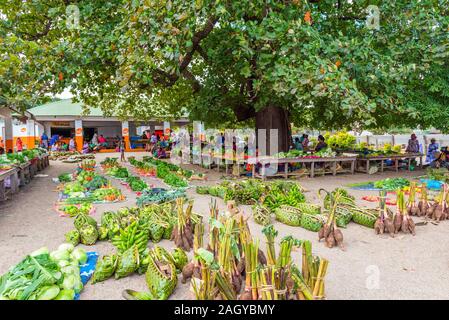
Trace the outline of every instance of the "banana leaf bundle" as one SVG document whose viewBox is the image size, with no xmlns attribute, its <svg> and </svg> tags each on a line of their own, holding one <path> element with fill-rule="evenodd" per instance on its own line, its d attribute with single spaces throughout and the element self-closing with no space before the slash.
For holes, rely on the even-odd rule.
<svg viewBox="0 0 449 320">
<path fill-rule="evenodd" d="M 117 266 L 118 258 L 116 255 L 106 255 L 99 259 L 97 263 L 96 268 L 92 277 L 92 282 L 93 284 L 104 281 L 105 280 L 113 276 Z"/>
</svg>

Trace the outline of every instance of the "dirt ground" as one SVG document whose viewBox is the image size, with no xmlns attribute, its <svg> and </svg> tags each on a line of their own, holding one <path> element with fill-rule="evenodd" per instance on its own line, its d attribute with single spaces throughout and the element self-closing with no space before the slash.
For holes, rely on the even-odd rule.
<svg viewBox="0 0 449 320">
<path fill-rule="evenodd" d="M 351 223 L 347 229 L 343 229 L 346 250 L 329 249 L 317 241 L 317 234 L 298 227 L 290 227 L 275 221 L 274 226 L 279 232 L 278 240 L 290 234 L 299 239 L 313 240 L 313 252 L 328 259 L 330 262 L 326 279 L 326 291 L 327 299 L 447 299 L 449 295 L 449 254 L 448 245 L 449 241 L 448 222 L 444 222 L 440 225 L 427 224 L 416 228 L 417 235 L 400 235 L 392 239 L 388 235 L 376 236 L 373 230 Z M 64 241 L 64 234 L 73 228 L 72 218 L 58 216 L 53 207 L 58 197 L 52 179 L 62 173 L 73 171 L 76 165 L 52 161 L 50 167 L 39 173 L 49 176 L 36 178 L 11 200 L 0 204 L 0 274 L 4 273 L 27 254 L 43 246 L 53 250 Z M 320 203 L 316 193 L 320 188 L 333 189 L 351 183 L 369 181 L 391 177 L 409 177 L 423 174 L 423 171 L 411 172 L 401 171 L 380 173 L 370 176 L 363 174 L 330 176 L 298 179 L 306 191 L 306 197 L 310 202 Z M 135 275 L 118 280 L 112 279 L 93 285 L 89 281 L 81 295 L 81 299 L 121 299 L 121 293 L 123 289 L 147 290 L 144 275 Z M 125 188 L 112 178 L 113 184 L 121 189 L 128 199 L 122 203 L 96 205 L 96 211 L 92 216 L 99 221 L 103 211 L 115 210 L 127 206 L 135 206 L 136 195 Z M 207 217 L 210 197 L 196 194 L 193 186 L 187 194 L 195 200 L 194 211 Z M 114 253 L 114 247 L 109 242 L 99 241 L 96 245 L 84 248 L 89 251 L 97 251 L 100 255 Z M 178 285 L 171 299 L 192 299 L 188 285 L 178 281 Z M 208 173 L 208 182 L 193 181 L 191 186 L 218 183 L 222 176 L 215 171 L 207 171 L 194 166 L 195 170 Z M 373 206 L 377 205 L 361 200 L 363 195 L 377 195 L 372 191 L 360 191 L 350 190 L 351 194 L 355 196 L 360 205 Z M 259 238 L 263 247 L 262 227 L 254 223 L 250 217 L 250 227 L 254 236 Z M 147 183 L 157 186 L 165 186 L 162 182 L 155 178 L 145 178 Z M 173 242 L 165 240 L 159 244 L 167 248 L 173 248 Z M 251 207 L 241 206 L 247 215 L 251 215 Z M 215 198 L 220 208 L 224 209 L 225 205 L 221 199 Z M 112 154 L 98 154 L 97 162 Z M 300 262 L 299 251 L 294 254 L 295 261 Z M 136 158 L 140 158 L 144 153 L 135 153 Z"/>
</svg>

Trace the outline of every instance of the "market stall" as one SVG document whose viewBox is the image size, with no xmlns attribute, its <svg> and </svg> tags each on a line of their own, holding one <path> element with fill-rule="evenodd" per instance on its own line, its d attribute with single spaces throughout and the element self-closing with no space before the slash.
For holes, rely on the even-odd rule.
<svg viewBox="0 0 449 320">
<path fill-rule="evenodd" d="M 40 171 L 46 168 L 49 164 L 49 160 L 48 155 L 44 149 L 30 149 L 19 153 L 9 154 L 0 156 L 0 201 L 4 201 L 10 198 L 11 195 L 18 192 L 20 186 L 23 186 L 29 183 L 34 176 Z"/>
<path fill-rule="evenodd" d="M 422 169 L 423 165 L 423 154 L 419 153 L 408 153 L 406 154 L 387 155 L 371 156 L 359 156 L 357 159 L 357 164 L 356 171 L 361 172 L 370 173 L 371 163 L 374 162 L 380 162 L 380 170 L 382 173 L 386 169 L 391 169 L 397 172 L 401 166 L 400 165 L 401 162 L 406 163 L 406 167 L 408 171 L 411 171 L 412 161 L 419 157 L 419 168 Z M 393 161 L 395 165 L 391 166 L 386 166 L 386 161 Z"/>
<path fill-rule="evenodd" d="M 290 176 L 301 176 L 306 174 L 303 170 L 291 171 L 289 169 L 292 164 L 310 164 L 310 170 L 307 171 L 312 179 L 318 171 L 323 175 L 328 174 L 336 175 L 338 173 L 349 173 L 354 174 L 355 170 L 355 165 L 357 158 L 356 156 L 334 156 L 336 157 L 320 158 L 321 157 L 313 158 L 305 158 L 301 157 L 295 158 L 276 158 L 270 157 L 262 158 L 258 158 L 258 162 L 261 166 L 259 174 L 255 171 L 257 166 L 253 165 L 252 172 L 254 177 L 265 179 L 268 176 L 281 176 L 287 179 Z M 267 164 L 272 165 L 283 165 L 283 170 L 275 173 L 267 173 L 266 166 Z M 322 170 L 317 170 L 317 165 L 322 166 Z"/>
</svg>

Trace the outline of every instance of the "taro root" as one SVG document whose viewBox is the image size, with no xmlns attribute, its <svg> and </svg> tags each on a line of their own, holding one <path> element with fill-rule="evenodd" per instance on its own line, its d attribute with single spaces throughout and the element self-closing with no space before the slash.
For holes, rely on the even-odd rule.
<svg viewBox="0 0 449 320">
<path fill-rule="evenodd" d="M 408 220 L 408 228 L 411 234 L 413 235 L 417 234 L 415 232 L 415 224 L 412 218 L 408 216 L 407 218 Z"/>
<path fill-rule="evenodd" d="M 394 237 L 395 230 L 393 222 L 390 217 L 386 217 L 388 218 L 385 218 L 384 223 L 385 227 L 385 231 L 389 233 L 391 237 Z"/>
<path fill-rule="evenodd" d="M 318 237 L 319 239 L 318 238 L 319 243 L 322 239 L 325 239 L 324 234 L 324 227 L 320 228 L 320 229 L 318 233 Z"/>
<path fill-rule="evenodd" d="M 410 216 L 406 215 L 403 215 L 401 227 L 401 231 L 405 233 L 408 233 L 409 231 L 409 222 L 408 217 Z"/>
<path fill-rule="evenodd" d="M 379 217 L 376 221 L 374 225 L 375 234 L 383 234 L 384 230 L 384 222 L 382 221 L 382 217 Z"/>
<path fill-rule="evenodd" d="M 398 233 L 400 231 L 402 223 L 402 213 L 401 215 L 400 211 L 397 211 L 394 217 L 393 226 L 394 224 L 394 233 Z"/>
<path fill-rule="evenodd" d="M 246 291 L 244 292 L 239 296 L 239 300 L 252 300 L 252 295 L 250 291 Z"/>
<path fill-rule="evenodd" d="M 338 246 L 342 249 L 344 249 L 343 242 L 343 234 L 339 228 L 337 226 L 335 220 L 334 221 L 334 226 L 333 235 Z"/>
<path fill-rule="evenodd" d="M 427 192 L 427 188 L 425 184 L 423 184 L 421 190 L 421 195 L 420 200 L 418 204 L 418 210 L 417 215 L 420 216 L 425 216 L 427 212 L 427 210 L 429 206 Z"/>
<path fill-rule="evenodd" d="M 325 242 L 326 242 L 326 246 L 329 248 L 333 248 L 335 245 L 335 241 L 334 234 L 332 233 L 330 233 L 326 239 Z"/>
<path fill-rule="evenodd" d="M 194 265 L 193 262 L 190 262 L 183 267 L 182 272 L 182 283 L 186 283 L 186 281 L 192 277 L 194 269 Z"/>
</svg>

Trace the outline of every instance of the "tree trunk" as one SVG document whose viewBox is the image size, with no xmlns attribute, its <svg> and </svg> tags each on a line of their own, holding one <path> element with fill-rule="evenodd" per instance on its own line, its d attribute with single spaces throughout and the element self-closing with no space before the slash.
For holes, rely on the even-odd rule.
<svg viewBox="0 0 449 320">
<path fill-rule="evenodd" d="M 289 120 L 288 115 L 288 111 L 282 108 L 274 106 L 269 106 L 257 112 L 256 113 L 256 133 L 258 137 L 258 129 L 266 129 L 266 137 L 265 141 L 266 149 L 265 155 L 272 155 L 271 151 L 276 152 L 276 151 L 271 149 L 270 138 L 270 129 L 277 129 L 278 138 L 277 140 L 278 148 L 277 146 L 277 152 L 286 152 L 289 150 L 292 141 L 291 134 L 291 129 Z M 258 147 L 263 145 L 263 141 L 258 141 Z M 260 154 L 264 154 L 262 150 L 259 150 Z M 277 143 L 274 140 L 273 143 Z"/>
</svg>

